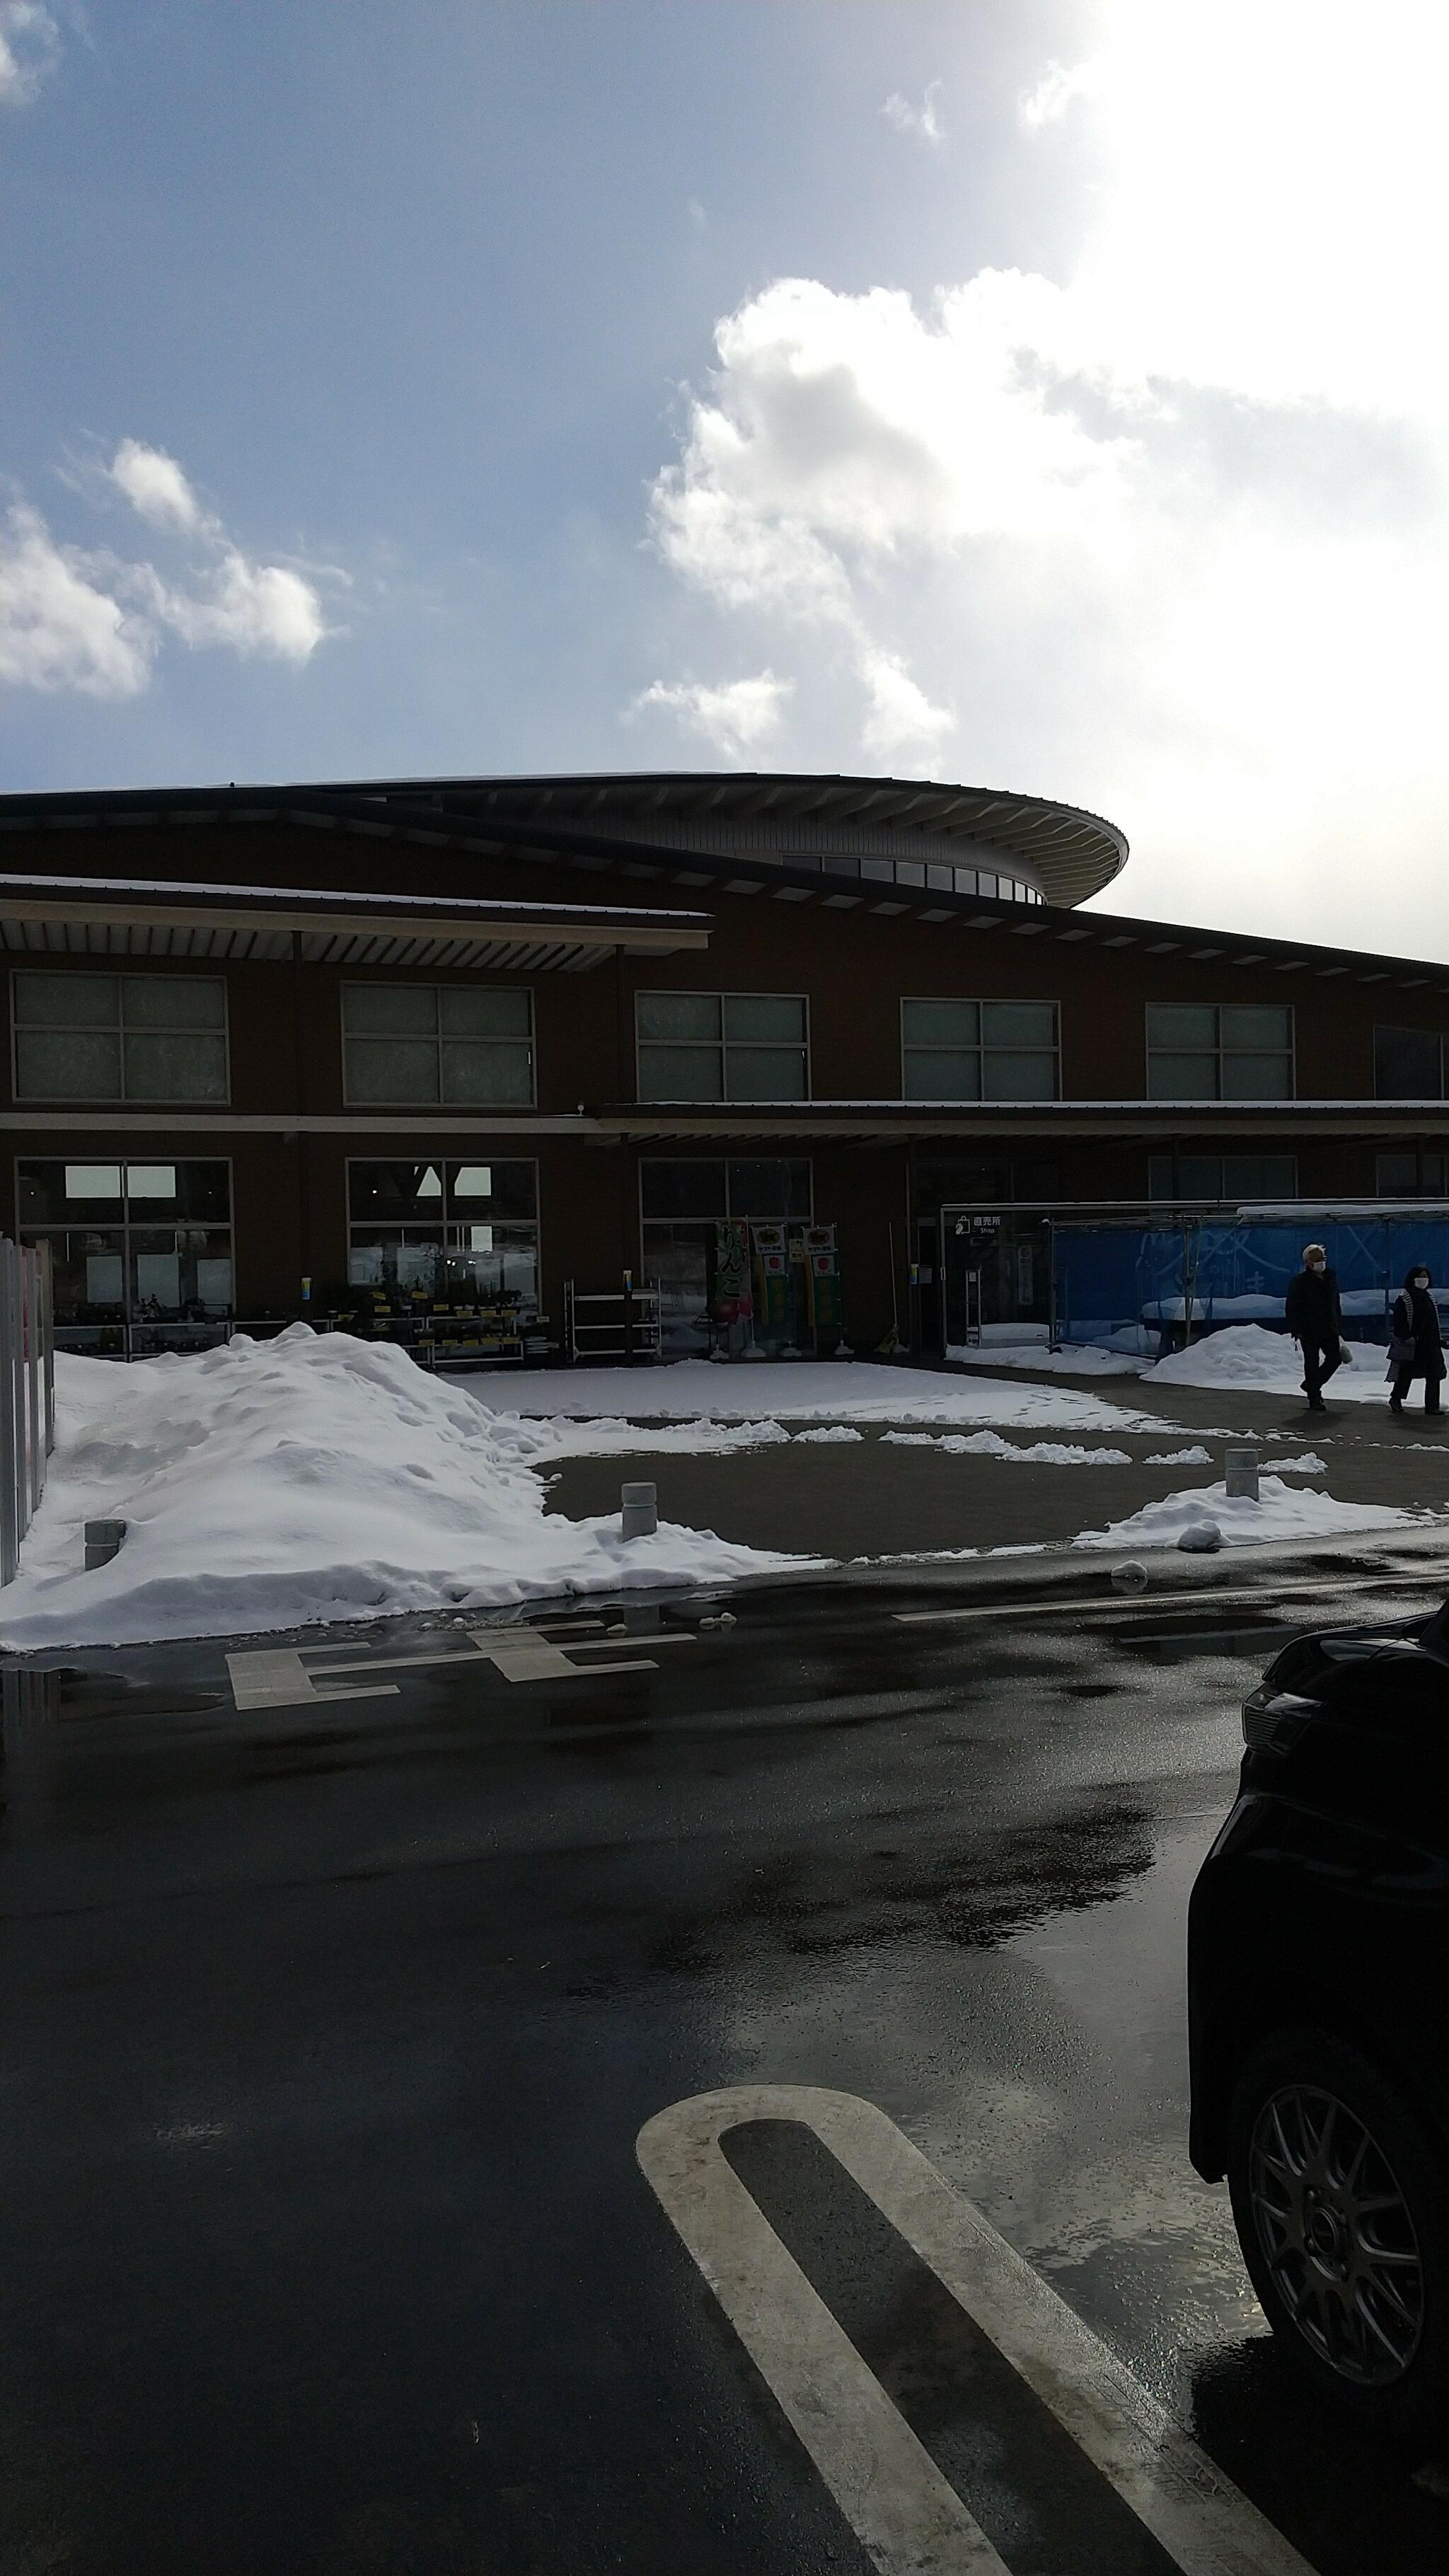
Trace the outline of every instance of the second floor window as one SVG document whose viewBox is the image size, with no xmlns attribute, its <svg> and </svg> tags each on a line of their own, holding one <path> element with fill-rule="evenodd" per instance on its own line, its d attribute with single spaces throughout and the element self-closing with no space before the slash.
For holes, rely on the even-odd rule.
<svg viewBox="0 0 1449 2576">
<path fill-rule="evenodd" d="M 1150 1155 L 1148 1159 L 1150 1199 L 1233 1204 L 1256 1200 L 1291 1200 L 1297 1197 L 1297 1163 L 1293 1155 Z"/>
<path fill-rule="evenodd" d="M 17 1100 L 83 1102 L 224 1103 L 228 1097 L 228 1079 L 225 988 L 222 978 L 17 970 L 14 976 L 15 1076 Z"/>
<path fill-rule="evenodd" d="M 903 1098 L 913 1102 L 1042 1101 L 1058 1097 L 1058 1016 L 1056 1003 L 922 999 L 902 1001 Z"/>
<path fill-rule="evenodd" d="M 1376 1191 L 1379 1196 L 1390 1197 L 1428 1196 L 1442 1198 L 1449 1194 L 1449 1158 L 1442 1153 L 1408 1147 L 1377 1154 L 1376 1159 Z"/>
<path fill-rule="evenodd" d="M 534 1059 L 531 994 L 527 989 L 474 986 L 351 984 L 342 988 L 345 1092 L 349 1104 L 531 1105 L 534 1097 Z"/>
<path fill-rule="evenodd" d="M 637 995 L 638 1097 L 647 1102 L 786 1102 L 809 1097 L 807 1007 L 803 996 L 646 992 Z"/>
<path fill-rule="evenodd" d="M 1147 1098 L 1154 1100 L 1276 1100 L 1294 1097 L 1292 1007 L 1275 1005 L 1206 1006 L 1149 1006 L 1147 1010 Z"/>
<path fill-rule="evenodd" d="M 1444 1041 L 1440 1033 L 1426 1030 L 1378 1026 L 1374 1032 L 1375 1097 L 1382 1099 L 1417 1100 L 1442 1099 L 1445 1095 L 1444 1068 Z"/>
</svg>

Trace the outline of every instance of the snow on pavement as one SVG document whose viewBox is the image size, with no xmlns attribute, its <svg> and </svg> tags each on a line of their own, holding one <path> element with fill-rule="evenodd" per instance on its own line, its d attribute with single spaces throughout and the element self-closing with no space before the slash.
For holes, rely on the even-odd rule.
<svg viewBox="0 0 1449 2576">
<path fill-rule="evenodd" d="M 1072 1444 L 1041 1442 L 1020 1445 L 1006 1440 L 992 1430 L 969 1434 L 946 1434 L 885 1432 L 882 1436 L 882 1445 L 925 1446 L 943 1454 L 985 1456 L 1005 1461 L 1057 1466 L 1100 1465 L 1129 1466 L 1133 1463 L 1128 1452 L 1109 1447 L 1091 1448 Z"/>
<path fill-rule="evenodd" d="M 471 1373 L 456 1380 L 493 1414 L 535 1417 L 746 1420 L 971 1424 L 1046 1430 L 1172 1432 L 1174 1424 L 1075 1388 L 1028 1385 L 869 1362 L 712 1361 L 684 1360 L 641 1369 L 589 1368 L 496 1375 Z"/>
<path fill-rule="evenodd" d="M 1227 1495 L 1224 1481 L 1183 1490 L 1149 1503 L 1137 1512 L 1102 1531 L 1082 1532 L 1072 1544 L 1092 1549 L 1176 1545 L 1185 1527 L 1209 1518 L 1218 1526 L 1225 1546 L 1306 1540 L 1435 1523 L 1444 1517 L 1431 1512 L 1341 1501 L 1317 1490 L 1287 1486 L 1277 1474 L 1261 1477 L 1259 1500 Z"/>
<path fill-rule="evenodd" d="M 546 1512 L 544 1480 L 497 1435 L 489 1414 L 463 1389 L 422 1372 L 403 1349 L 295 1326 L 270 1342 L 241 1337 L 204 1355 L 168 1355 L 132 1365 L 56 1356 L 57 1442 L 44 1499 L 23 1549 L 19 1575 L 0 1597 L 0 1639 L 18 1649 L 264 1632 L 341 1619 L 433 1609 L 486 1608 L 567 1595 L 798 1570 L 822 1560 L 769 1553 L 663 1523 L 654 1537 L 624 1542 L 616 1515 L 578 1522 Z M 107 1567 L 83 1571 L 83 1522 L 101 1516 L 127 1520 L 125 1544 Z"/>
<path fill-rule="evenodd" d="M 1138 1377 L 1144 1364 L 1141 1354 L 1135 1355 L 1093 1343 L 1084 1343 L 1052 1349 L 1042 1342 L 948 1346 L 946 1357 L 957 1365 L 984 1369 L 1009 1368 L 1064 1375 Z"/>
<path fill-rule="evenodd" d="M 577 1421 L 566 1417 L 541 1418 L 498 1415 L 491 1418 L 491 1433 L 502 1454 L 528 1465 L 543 1466 L 560 1460 L 594 1456 L 727 1454 L 789 1444 L 793 1436 L 777 1420 L 722 1422 L 703 1418 L 679 1423 L 652 1422 L 638 1425 L 617 1417 Z M 827 1437 L 861 1438 L 861 1434 L 847 1431 L 839 1434 L 797 1433 L 796 1439 Z"/>
</svg>

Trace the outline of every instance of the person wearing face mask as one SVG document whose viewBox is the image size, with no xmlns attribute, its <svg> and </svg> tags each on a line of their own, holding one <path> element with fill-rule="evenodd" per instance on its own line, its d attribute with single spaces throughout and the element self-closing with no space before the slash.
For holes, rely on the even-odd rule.
<svg viewBox="0 0 1449 2576">
<path fill-rule="evenodd" d="M 1290 1280 L 1285 1299 L 1285 1317 L 1288 1332 L 1299 1345 L 1304 1363 L 1304 1385 L 1310 1411 L 1326 1412 L 1321 1393 L 1323 1384 L 1341 1364 L 1342 1318 L 1336 1274 L 1328 1267 L 1325 1247 L 1312 1243 L 1303 1250 L 1303 1269 Z"/>
<path fill-rule="evenodd" d="M 1412 1265 L 1393 1307 L 1388 1375 L 1392 1381 L 1390 1411 L 1400 1413 L 1413 1378 L 1422 1377 L 1425 1382 L 1425 1414 L 1437 1415 L 1441 1412 L 1440 1392 L 1445 1370 L 1442 1330 L 1426 1264 Z"/>
</svg>

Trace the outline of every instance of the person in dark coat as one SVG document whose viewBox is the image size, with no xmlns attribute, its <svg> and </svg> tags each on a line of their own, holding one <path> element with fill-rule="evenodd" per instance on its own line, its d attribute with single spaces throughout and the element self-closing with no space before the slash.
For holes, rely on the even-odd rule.
<svg viewBox="0 0 1449 2576">
<path fill-rule="evenodd" d="M 1310 1411 L 1326 1412 L 1321 1390 L 1324 1383 L 1341 1365 L 1342 1316 L 1336 1274 L 1328 1267 L 1325 1247 L 1312 1243 L 1304 1249 L 1302 1270 L 1289 1281 L 1285 1301 L 1285 1319 L 1289 1333 L 1299 1345 L 1304 1363 L 1304 1385 Z"/>
<path fill-rule="evenodd" d="M 1389 1409 L 1395 1414 L 1402 1412 L 1405 1397 L 1414 1378 L 1421 1377 L 1425 1380 L 1425 1414 L 1437 1415 L 1441 1412 L 1440 1392 L 1445 1370 L 1442 1330 L 1427 1265 L 1418 1262 L 1411 1267 L 1392 1310 L 1391 1327 L 1394 1344 L 1387 1373 L 1393 1381 Z"/>
</svg>

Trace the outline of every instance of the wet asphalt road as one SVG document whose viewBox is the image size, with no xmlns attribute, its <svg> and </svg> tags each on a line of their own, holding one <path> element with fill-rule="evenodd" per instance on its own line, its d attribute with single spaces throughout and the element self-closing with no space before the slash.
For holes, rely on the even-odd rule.
<svg viewBox="0 0 1449 2576">
<path fill-rule="evenodd" d="M 896 1615 L 949 1600 L 922 1585 L 835 1585 L 734 1595 L 735 1627 L 698 1629 L 724 1602 L 618 1611 L 631 1633 L 566 1676 L 510 1680 L 442 1622 L 333 1633 L 307 1662 L 447 1653 L 466 1660 L 399 1669 L 393 1696 L 237 1710 L 220 1647 L 93 1652 L 68 1669 L 7 1675 L 3 1847 L 4 2128 L 0 2149 L 0 2576 L 593 2576 L 600 2572 L 864 2576 L 868 2561 L 638 2173 L 635 2135 L 660 2107 L 728 2083 L 828 2084 L 878 2103 L 1171 2407 L 1324 2576 L 1429 2576 L 1449 2555 L 1449 2477 L 1357 2446 L 1294 2399 L 1245 2285 L 1224 2202 L 1186 2164 L 1182 1949 L 1186 1890 L 1235 1786 L 1239 1696 L 1284 1618 L 1365 1614 L 1329 1577 L 1319 1602 L 1209 1614 L 1181 1606 L 911 1625 Z M 801 2130 L 741 2130 L 729 2157 L 1018 2576 L 1159 2576 L 1171 2563 L 1011 2385 L 872 2208 Z M 1410 1586 L 1381 1596 L 1384 1616 L 1428 1597 Z"/>
</svg>

